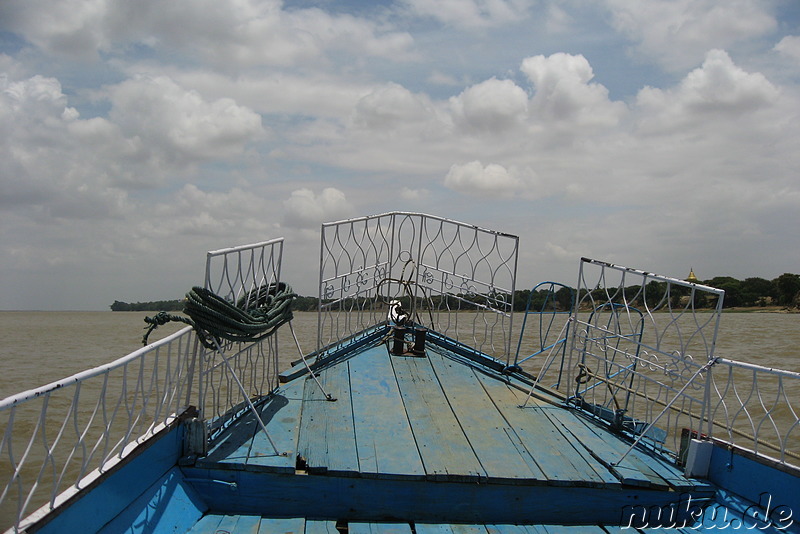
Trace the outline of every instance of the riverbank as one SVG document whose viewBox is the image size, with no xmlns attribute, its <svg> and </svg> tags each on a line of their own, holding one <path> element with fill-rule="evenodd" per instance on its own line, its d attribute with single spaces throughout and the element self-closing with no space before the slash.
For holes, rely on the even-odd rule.
<svg viewBox="0 0 800 534">
<path fill-rule="evenodd" d="M 732 307 L 723 309 L 723 313 L 770 313 L 793 314 L 800 313 L 800 308 L 791 308 L 784 306 L 757 306 L 753 307 Z"/>
</svg>

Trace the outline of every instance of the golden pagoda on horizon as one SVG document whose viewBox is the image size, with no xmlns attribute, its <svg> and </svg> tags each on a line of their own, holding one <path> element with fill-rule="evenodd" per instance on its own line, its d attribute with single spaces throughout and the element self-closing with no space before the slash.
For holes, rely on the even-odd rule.
<svg viewBox="0 0 800 534">
<path fill-rule="evenodd" d="M 693 268 L 690 268 L 690 272 L 685 281 L 693 283 L 697 283 L 699 281 L 698 280 L 694 272 L 693 273 Z"/>
</svg>

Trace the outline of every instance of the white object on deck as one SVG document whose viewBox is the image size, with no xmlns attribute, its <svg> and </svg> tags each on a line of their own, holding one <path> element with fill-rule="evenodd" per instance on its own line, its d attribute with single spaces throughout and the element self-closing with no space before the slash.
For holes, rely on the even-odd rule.
<svg viewBox="0 0 800 534">
<path fill-rule="evenodd" d="M 685 472 L 685 477 L 703 478 L 707 476 L 710 464 L 711 455 L 713 447 L 713 442 L 705 440 L 692 439 L 689 445 L 686 463 Z"/>
</svg>

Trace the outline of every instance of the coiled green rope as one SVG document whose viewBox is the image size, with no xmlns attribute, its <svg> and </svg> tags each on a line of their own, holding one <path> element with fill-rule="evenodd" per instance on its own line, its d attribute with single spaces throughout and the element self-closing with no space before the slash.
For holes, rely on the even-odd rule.
<svg viewBox="0 0 800 534">
<path fill-rule="evenodd" d="M 293 319 L 292 301 L 297 296 L 287 284 L 281 282 L 261 286 L 245 294 L 235 304 L 224 299 L 207 289 L 195 286 L 187 293 L 183 311 L 188 317 L 161 312 L 152 317 L 145 317 L 144 321 L 149 324 L 143 339 L 145 346 L 151 332 L 159 326 L 173 321 L 188 324 L 194 328 L 203 347 L 214 350 L 221 339 L 238 342 L 243 341 L 257 341 L 272 335 L 280 326 Z"/>
</svg>

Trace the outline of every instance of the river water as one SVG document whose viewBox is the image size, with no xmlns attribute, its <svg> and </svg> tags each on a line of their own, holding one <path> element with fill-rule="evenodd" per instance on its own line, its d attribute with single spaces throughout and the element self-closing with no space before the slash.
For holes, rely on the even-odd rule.
<svg viewBox="0 0 800 534">
<path fill-rule="evenodd" d="M 149 314 L 145 312 L 18 312 L 0 311 L 0 361 L 2 368 L 0 375 L 0 398 L 55 381 L 86 369 L 110 362 L 140 348 L 145 325 L 143 318 Z M 770 313 L 723 313 L 716 349 L 716 355 L 766 366 L 800 372 L 800 314 Z M 317 313 L 309 312 L 295 313 L 294 327 L 304 352 L 315 350 Z M 297 358 L 297 351 L 291 338 L 287 336 L 281 343 L 285 363 Z M 184 327 L 182 323 L 171 323 L 157 329 L 149 340 L 154 341 Z"/>
</svg>

